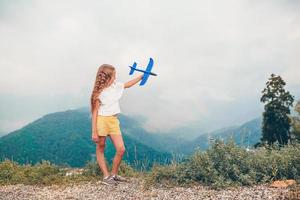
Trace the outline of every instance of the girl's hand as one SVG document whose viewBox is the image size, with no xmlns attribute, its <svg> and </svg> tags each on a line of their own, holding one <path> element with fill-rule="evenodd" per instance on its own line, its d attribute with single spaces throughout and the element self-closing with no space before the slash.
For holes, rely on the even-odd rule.
<svg viewBox="0 0 300 200">
<path fill-rule="evenodd" d="M 98 142 L 99 138 L 97 132 L 94 132 L 92 135 L 92 139 L 96 144 Z"/>
</svg>

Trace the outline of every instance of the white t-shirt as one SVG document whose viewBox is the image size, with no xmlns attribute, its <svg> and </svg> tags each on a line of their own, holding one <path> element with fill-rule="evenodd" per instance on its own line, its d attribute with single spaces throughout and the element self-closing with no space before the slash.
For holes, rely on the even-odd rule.
<svg viewBox="0 0 300 200">
<path fill-rule="evenodd" d="M 119 104 L 119 100 L 121 97 L 125 88 L 124 87 L 124 83 L 115 80 L 109 87 L 103 89 L 98 98 L 99 98 L 101 103 L 99 107 L 98 114 L 99 115 L 105 116 L 109 116 L 120 113 L 121 112 Z"/>
</svg>

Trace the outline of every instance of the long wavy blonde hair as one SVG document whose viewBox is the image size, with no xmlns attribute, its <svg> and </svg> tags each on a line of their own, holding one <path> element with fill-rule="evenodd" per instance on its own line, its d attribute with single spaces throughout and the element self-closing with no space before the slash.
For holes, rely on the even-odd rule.
<svg viewBox="0 0 300 200">
<path fill-rule="evenodd" d="M 112 78 L 114 73 L 115 73 L 115 67 L 111 65 L 107 64 L 102 64 L 98 69 L 94 86 L 91 97 L 91 111 L 92 113 L 95 106 L 96 101 L 101 100 L 98 98 L 103 89 L 107 87 Z M 101 105 L 101 102 L 100 103 Z"/>
</svg>

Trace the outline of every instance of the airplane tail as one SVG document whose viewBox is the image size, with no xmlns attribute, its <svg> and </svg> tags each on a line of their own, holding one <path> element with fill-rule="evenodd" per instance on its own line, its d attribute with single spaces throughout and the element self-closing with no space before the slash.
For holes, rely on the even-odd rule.
<svg viewBox="0 0 300 200">
<path fill-rule="evenodd" d="M 136 62 L 134 62 L 132 66 L 130 66 L 131 69 L 129 75 L 132 75 L 135 70 L 137 66 Z"/>
</svg>

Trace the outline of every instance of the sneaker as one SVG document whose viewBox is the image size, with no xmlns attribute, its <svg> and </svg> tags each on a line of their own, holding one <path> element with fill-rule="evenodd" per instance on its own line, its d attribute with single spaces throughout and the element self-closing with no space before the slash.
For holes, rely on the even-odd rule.
<svg viewBox="0 0 300 200">
<path fill-rule="evenodd" d="M 116 175 L 114 174 L 112 175 L 115 181 L 127 182 L 128 180 L 125 178 L 119 175 Z"/>
<path fill-rule="evenodd" d="M 102 182 L 107 185 L 117 185 L 118 183 L 115 179 L 114 181 L 114 177 L 111 175 L 107 176 L 109 177 L 104 177 Z"/>
</svg>

